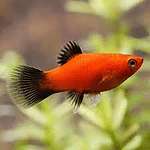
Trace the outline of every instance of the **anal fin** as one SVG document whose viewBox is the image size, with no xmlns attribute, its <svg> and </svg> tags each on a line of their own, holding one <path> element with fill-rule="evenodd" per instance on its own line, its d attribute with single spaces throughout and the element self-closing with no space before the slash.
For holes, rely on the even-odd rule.
<svg viewBox="0 0 150 150">
<path fill-rule="evenodd" d="M 81 104 L 83 100 L 84 94 L 80 94 L 73 91 L 68 91 L 67 95 L 67 99 L 71 99 L 70 100 L 74 106 L 75 110 L 75 114 L 76 113 Z"/>
</svg>

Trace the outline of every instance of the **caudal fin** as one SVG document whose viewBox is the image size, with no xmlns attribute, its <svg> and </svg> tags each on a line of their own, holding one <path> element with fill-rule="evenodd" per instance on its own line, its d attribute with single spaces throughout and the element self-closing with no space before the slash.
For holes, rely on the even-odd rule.
<svg viewBox="0 0 150 150">
<path fill-rule="evenodd" d="M 26 108 L 30 107 L 38 103 L 44 99 L 54 93 L 50 91 L 40 87 L 41 84 L 39 83 L 44 83 L 45 77 L 43 73 L 43 71 L 33 68 L 34 67 L 24 66 L 23 65 L 18 67 L 13 70 L 8 81 L 7 88 L 8 86 L 8 92 L 12 100 L 16 105 Z"/>
</svg>

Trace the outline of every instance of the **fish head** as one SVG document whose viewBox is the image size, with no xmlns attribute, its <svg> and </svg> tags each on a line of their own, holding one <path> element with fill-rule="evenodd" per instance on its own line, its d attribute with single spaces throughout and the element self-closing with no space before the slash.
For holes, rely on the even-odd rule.
<svg viewBox="0 0 150 150">
<path fill-rule="evenodd" d="M 132 75 L 142 66 L 143 62 L 143 58 L 141 57 L 139 57 L 131 55 L 127 55 L 128 59 L 127 57 L 127 62 L 126 67 L 128 71 L 128 75 L 131 76 Z"/>
<path fill-rule="evenodd" d="M 118 79 L 122 82 L 131 76 L 142 66 L 143 62 L 143 58 L 141 57 L 136 56 L 132 55 L 122 55 L 118 61 L 119 66 L 118 64 L 117 66 L 118 74 Z"/>
</svg>

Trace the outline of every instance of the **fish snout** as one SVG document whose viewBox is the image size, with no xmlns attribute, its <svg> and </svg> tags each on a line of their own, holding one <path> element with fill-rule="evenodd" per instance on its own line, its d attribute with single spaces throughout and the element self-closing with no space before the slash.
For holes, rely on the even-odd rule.
<svg viewBox="0 0 150 150">
<path fill-rule="evenodd" d="M 141 57 L 142 61 L 143 64 L 144 58 Z"/>
<path fill-rule="evenodd" d="M 137 61 L 138 61 L 137 66 L 139 69 L 142 65 L 144 60 L 142 57 L 138 57 Z"/>
</svg>

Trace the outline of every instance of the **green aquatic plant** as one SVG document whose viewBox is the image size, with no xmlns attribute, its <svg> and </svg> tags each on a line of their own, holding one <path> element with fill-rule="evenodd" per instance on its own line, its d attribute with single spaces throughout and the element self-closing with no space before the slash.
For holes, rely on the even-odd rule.
<svg viewBox="0 0 150 150">
<path fill-rule="evenodd" d="M 136 74 L 116 89 L 108 92 L 102 93 L 102 100 L 95 108 L 85 101 L 75 116 L 72 110 L 72 107 L 66 102 L 59 104 L 55 103 L 60 96 L 53 96 L 47 99 L 43 102 L 32 108 L 26 110 L 22 109 L 18 111 L 24 116 L 24 120 L 13 129 L 5 131 L 2 135 L 4 141 L 9 142 L 15 142 L 15 150 L 36 150 L 40 149 L 47 150 L 107 150 L 113 149 L 122 150 L 130 150 L 137 149 L 141 150 L 150 149 L 149 139 L 150 137 L 150 130 L 141 130 L 140 126 L 143 126 L 150 123 L 149 118 L 150 117 L 149 108 L 142 107 L 140 111 L 136 114 L 133 113 L 136 106 L 142 104 L 143 100 L 147 105 L 147 101 L 144 98 L 144 90 L 140 89 L 140 92 L 131 92 L 130 89 L 135 88 L 139 88 L 138 85 L 142 88 L 146 89 L 150 85 L 145 78 L 140 79 Z M 130 27 L 121 20 L 123 13 L 144 1 L 142 0 L 126 0 L 128 1 L 120 0 L 89 0 L 88 2 L 82 1 L 69 1 L 66 6 L 66 8 L 69 12 L 89 14 L 105 18 L 109 26 L 113 30 L 105 37 L 98 33 L 91 33 L 85 41 L 87 41 L 92 44 L 92 48 L 95 52 L 128 53 L 133 53 L 135 49 L 140 49 L 144 52 L 149 52 L 150 46 L 148 38 L 144 39 L 137 39 L 127 35 Z M 20 55 L 10 51 L 11 59 L 8 54 L 5 55 L 0 63 L 1 73 L 1 78 L 5 80 L 8 77 L 4 75 L 17 65 L 24 62 Z M 141 72 L 145 71 L 149 71 L 149 60 L 146 60 Z"/>
</svg>

